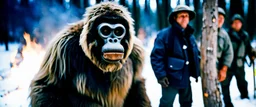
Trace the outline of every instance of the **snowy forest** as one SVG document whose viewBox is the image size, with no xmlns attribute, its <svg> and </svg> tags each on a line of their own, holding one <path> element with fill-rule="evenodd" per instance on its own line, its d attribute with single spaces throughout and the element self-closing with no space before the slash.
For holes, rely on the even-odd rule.
<svg viewBox="0 0 256 107">
<path fill-rule="evenodd" d="M 143 75 L 146 80 L 146 88 L 152 107 L 158 107 L 160 102 L 161 94 L 161 86 L 158 82 L 151 67 L 150 58 L 150 54 L 154 44 L 154 40 L 158 32 L 163 29 L 173 25 L 169 24 L 168 17 L 175 7 L 181 4 L 189 6 L 196 14 L 195 18 L 188 23 L 195 29 L 194 35 L 199 46 L 204 35 L 203 20 L 204 12 L 204 2 L 211 0 L 0 0 L 0 81 L 0 107 L 29 107 L 28 88 L 30 83 L 35 74 L 37 73 L 46 49 L 53 37 L 68 25 L 76 22 L 84 18 L 84 13 L 86 12 L 86 8 L 105 1 L 113 1 L 126 7 L 134 20 L 135 35 L 142 41 L 145 51 L 145 65 L 143 71 Z M 216 0 L 217 6 L 223 8 L 226 13 L 225 21 L 223 27 L 226 31 L 230 29 L 232 15 L 239 14 L 244 18 L 243 29 L 248 32 L 252 47 L 256 49 L 256 0 Z M 233 76 L 230 87 L 231 99 L 235 107 L 256 107 L 256 91 L 255 84 L 256 70 L 253 64 L 244 63 L 245 68 L 245 77 L 248 83 L 249 99 L 240 99 L 240 95 L 236 80 Z M 200 77 L 199 82 L 195 82 L 194 78 L 190 78 L 192 88 L 193 100 L 192 107 L 212 107 L 206 104 L 205 96 L 205 90 L 202 89 L 204 80 Z M 179 107 L 179 95 L 177 95 L 174 103 L 174 107 Z M 223 98 L 221 91 L 220 93 L 217 93 L 221 99 Z M 220 83 L 216 83 L 216 87 L 221 87 Z M 250 60 L 247 55 L 246 60 Z M 222 106 L 225 107 L 222 100 Z M 216 105 L 215 107 L 221 107 Z"/>
<path fill-rule="evenodd" d="M 44 43 L 49 36 L 54 34 L 64 27 L 66 23 L 71 23 L 76 21 L 82 18 L 86 7 L 107 0 L 1 0 L 0 7 L 1 17 L 1 32 L 5 32 L 0 39 L 2 43 L 8 39 L 9 42 L 16 41 L 20 41 L 22 37 L 24 31 L 28 33 L 32 36 L 39 36 L 39 41 Z M 202 4 L 203 0 L 113 0 L 127 7 L 135 21 L 135 30 L 137 35 L 140 31 L 146 33 L 146 38 L 152 37 L 152 32 L 156 32 L 161 29 L 168 26 L 167 18 L 170 12 L 179 4 L 185 4 L 191 7 L 196 13 L 196 19 L 191 22 L 191 24 L 196 30 L 195 35 L 197 38 L 200 37 L 202 30 L 202 8 L 203 8 Z M 218 6 L 223 8 L 227 14 L 225 21 L 224 27 L 228 29 L 231 17 L 236 13 L 237 13 L 244 17 L 245 21 L 244 27 L 248 32 L 253 39 L 256 34 L 256 20 L 255 22 L 256 14 L 256 6 L 255 0 L 218 0 Z"/>
</svg>

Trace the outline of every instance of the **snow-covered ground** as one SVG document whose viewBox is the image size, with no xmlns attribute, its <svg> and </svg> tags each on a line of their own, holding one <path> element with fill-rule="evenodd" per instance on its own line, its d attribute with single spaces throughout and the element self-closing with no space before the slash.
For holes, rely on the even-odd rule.
<svg viewBox="0 0 256 107">
<path fill-rule="evenodd" d="M 28 95 L 28 89 L 29 83 L 33 77 L 33 76 L 37 71 L 39 64 L 34 61 L 43 56 L 32 56 L 32 58 L 27 58 L 29 59 L 24 60 L 24 64 L 27 60 L 27 62 L 33 61 L 36 63 L 33 63 L 27 66 L 25 65 L 20 65 L 20 67 L 15 69 L 10 69 L 10 61 L 12 53 L 15 52 L 18 47 L 18 44 L 10 44 L 10 49 L 9 51 L 5 51 L 4 45 L 0 45 L 0 75 L 1 75 L 7 78 L 1 80 L 1 76 L 0 79 L 0 107 L 27 107 L 29 102 Z M 143 75 L 146 79 L 146 85 L 147 93 L 152 103 L 152 107 L 158 107 L 160 96 L 161 98 L 161 88 L 156 79 L 152 70 L 149 58 L 150 51 L 151 53 L 152 43 L 149 47 L 145 47 L 146 51 L 145 67 L 144 68 Z M 246 78 L 248 82 L 248 88 L 250 100 L 241 100 L 239 97 L 240 95 L 236 85 L 236 81 L 235 78 L 232 79 L 230 88 L 231 90 L 231 94 L 232 100 L 235 106 L 236 107 L 256 107 L 256 101 L 253 97 L 253 71 L 251 67 L 246 66 L 245 71 L 246 69 Z M 198 83 L 195 82 L 195 79 L 191 78 L 193 95 L 193 107 L 204 107 L 203 102 L 201 84 L 200 78 Z M 178 96 L 177 94 L 174 104 L 174 107 L 179 107 Z"/>
</svg>

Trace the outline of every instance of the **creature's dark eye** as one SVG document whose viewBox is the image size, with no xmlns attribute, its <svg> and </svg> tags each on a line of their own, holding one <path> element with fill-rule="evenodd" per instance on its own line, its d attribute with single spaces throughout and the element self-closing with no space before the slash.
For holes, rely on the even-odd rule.
<svg viewBox="0 0 256 107">
<path fill-rule="evenodd" d="M 107 26 L 103 26 L 103 28 L 102 26 L 100 30 L 103 35 L 109 35 L 111 32 L 111 28 Z"/>
<path fill-rule="evenodd" d="M 116 29 L 115 27 L 114 34 L 117 36 L 122 36 L 124 32 L 124 29 L 121 27 L 117 27 Z"/>
</svg>

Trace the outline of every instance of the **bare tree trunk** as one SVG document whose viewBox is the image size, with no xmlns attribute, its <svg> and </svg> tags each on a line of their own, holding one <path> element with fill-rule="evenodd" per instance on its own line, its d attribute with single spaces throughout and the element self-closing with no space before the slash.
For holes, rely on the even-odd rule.
<svg viewBox="0 0 256 107">
<path fill-rule="evenodd" d="M 190 6 L 190 0 L 185 0 L 185 5 Z"/>
<path fill-rule="evenodd" d="M 83 3 L 88 1 L 80 0 L 71 0 L 72 4 L 73 4 L 77 7 L 80 8 L 84 8 L 84 4 L 86 3 Z"/>
<path fill-rule="evenodd" d="M 218 7 L 220 7 L 224 9 L 226 12 L 226 1 L 224 0 L 218 0 Z"/>
<path fill-rule="evenodd" d="M 29 0 L 21 0 L 20 4 L 23 6 L 28 6 L 29 4 Z"/>
<path fill-rule="evenodd" d="M 63 0 L 56 0 L 59 4 L 63 5 Z"/>
<path fill-rule="evenodd" d="M 96 0 L 96 2 L 97 4 L 101 2 L 103 0 Z"/>
<path fill-rule="evenodd" d="M 71 0 L 71 3 L 75 5 L 76 7 L 81 8 L 82 8 L 81 5 L 83 3 L 79 3 L 83 0 Z"/>
<path fill-rule="evenodd" d="M 144 9 L 141 9 L 140 13 L 141 11 L 140 16 L 140 20 L 141 24 L 140 22 L 140 28 L 143 28 L 144 30 L 149 26 L 150 26 L 151 23 L 152 25 L 152 21 L 153 17 L 151 15 L 150 4 L 150 0 L 145 0 L 145 2 Z"/>
<path fill-rule="evenodd" d="M 145 0 L 145 12 L 147 15 L 150 14 L 150 0 Z"/>
<path fill-rule="evenodd" d="M 256 20 L 255 22 L 256 16 L 256 1 L 254 0 L 249 0 L 248 13 L 248 18 L 247 23 L 248 21 L 247 26 L 248 24 L 247 29 L 247 30 L 251 38 L 254 38 L 256 35 Z"/>
<path fill-rule="evenodd" d="M 161 3 L 159 0 L 156 1 L 157 7 L 157 14 L 158 18 L 157 16 L 158 22 L 158 29 L 160 29 L 164 28 L 163 26 L 163 22 L 164 23 L 162 19 L 163 15 L 163 11 L 162 13 L 163 9 Z"/>
<path fill-rule="evenodd" d="M 140 9 L 139 5 L 138 0 L 133 0 L 133 4 L 132 9 L 133 10 L 132 13 L 133 18 L 135 22 L 135 34 L 137 37 L 138 30 L 140 26 L 139 27 L 140 23 Z"/>
<path fill-rule="evenodd" d="M 216 62 L 217 46 L 217 31 L 218 33 L 217 26 L 217 16 L 218 18 L 217 11 L 217 0 L 204 0 L 203 5 L 203 22 L 201 50 L 201 66 L 202 88 L 203 92 L 204 106 L 207 107 L 222 107 L 222 104 L 220 94 L 217 83 L 218 83 L 217 76 Z"/>
<path fill-rule="evenodd" d="M 237 13 L 241 15 L 243 18 L 244 16 L 244 10 L 243 9 L 244 5 L 243 0 L 230 0 L 230 18 L 235 14 Z"/>
<path fill-rule="evenodd" d="M 119 3 L 124 6 L 126 6 L 126 0 L 120 0 Z"/>
<path fill-rule="evenodd" d="M 169 26 L 168 16 L 170 11 L 171 11 L 170 4 L 170 0 L 164 0 L 162 1 L 158 0 L 156 1 L 157 5 L 157 14 L 158 18 L 157 16 L 158 22 L 158 28 L 161 29 L 166 27 Z"/>
<path fill-rule="evenodd" d="M 200 0 L 194 0 L 193 4 L 194 2 L 194 11 L 196 12 L 196 16 L 194 20 L 194 24 L 193 24 L 195 28 L 195 36 L 197 39 L 197 41 L 199 37 L 200 39 L 201 35 L 202 21 L 202 10 L 200 9 L 202 9 L 201 5 Z"/>
<path fill-rule="evenodd" d="M 7 52 L 9 49 L 8 45 L 9 39 L 8 40 L 9 36 L 8 33 L 9 31 L 8 26 L 10 21 L 9 20 L 9 12 L 10 12 L 8 8 L 8 6 L 9 6 L 13 4 L 8 4 L 8 1 L 0 1 L 0 14 L 1 12 L 0 17 L 0 36 L 1 34 L 0 40 L 0 44 L 2 41 L 5 45 L 5 48 Z"/>
<path fill-rule="evenodd" d="M 87 8 L 89 5 L 89 1 L 88 0 L 84 0 L 84 8 Z"/>
<path fill-rule="evenodd" d="M 170 0 L 165 0 L 161 1 L 163 2 L 164 16 L 163 18 L 164 22 L 164 27 L 168 27 L 169 25 L 169 19 L 168 21 L 169 12 L 171 11 L 170 4 Z"/>
</svg>

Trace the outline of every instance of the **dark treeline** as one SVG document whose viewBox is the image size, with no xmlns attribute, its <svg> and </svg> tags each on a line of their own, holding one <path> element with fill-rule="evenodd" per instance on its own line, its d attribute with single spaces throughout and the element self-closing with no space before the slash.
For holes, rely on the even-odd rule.
<svg viewBox="0 0 256 107">
<path fill-rule="evenodd" d="M 33 37 L 39 36 L 43 40 L 48 39 L 62 28 L 69 23 L 71 23 L 81 19 L 86 7 L 104 1 L 109 1 L 107 0 L 0 0 L 0 17 L 1 25 L 0 23 L 1 31 L 0 39 L 2 43 L 4 40 L 15 41 L 19 41 L 23 34 L 23 32 L 28 32 Z M 138 34 L 139 29 L 143 29 L 146 33 L 146 37 L 150 37 L 152 33 L 157 31 L 165 27 L 169 26 L 167 19 L 169 14 L 177 4 L 185 4 L 193 8 L 197 14 L 196 19 L 191 22 L 191 24 L 195 29 L 195 36 L 200 38 L 202 30 L 202 0 L 193 0 L 193 2 L 189 2 L 192 0 L 126 0 L 111 0 L 113 1 L 117 1 L 118 3 L 127 7 L 135 21 L 135 26 L 136 34 Z M 230 2 L 225 2 L 228 0 L 218 0 L 218 5 L 224 9 L 227 14 L 226 21 L 224 27 L 228 30 L 230 23 L 230 19 L 235 13 L 239 13 L 244 17 L 245 21 L 244 27 L 249 33 L 253 39 L 256 35 L 256 0 L 230 0 Z"/>
</svg>

